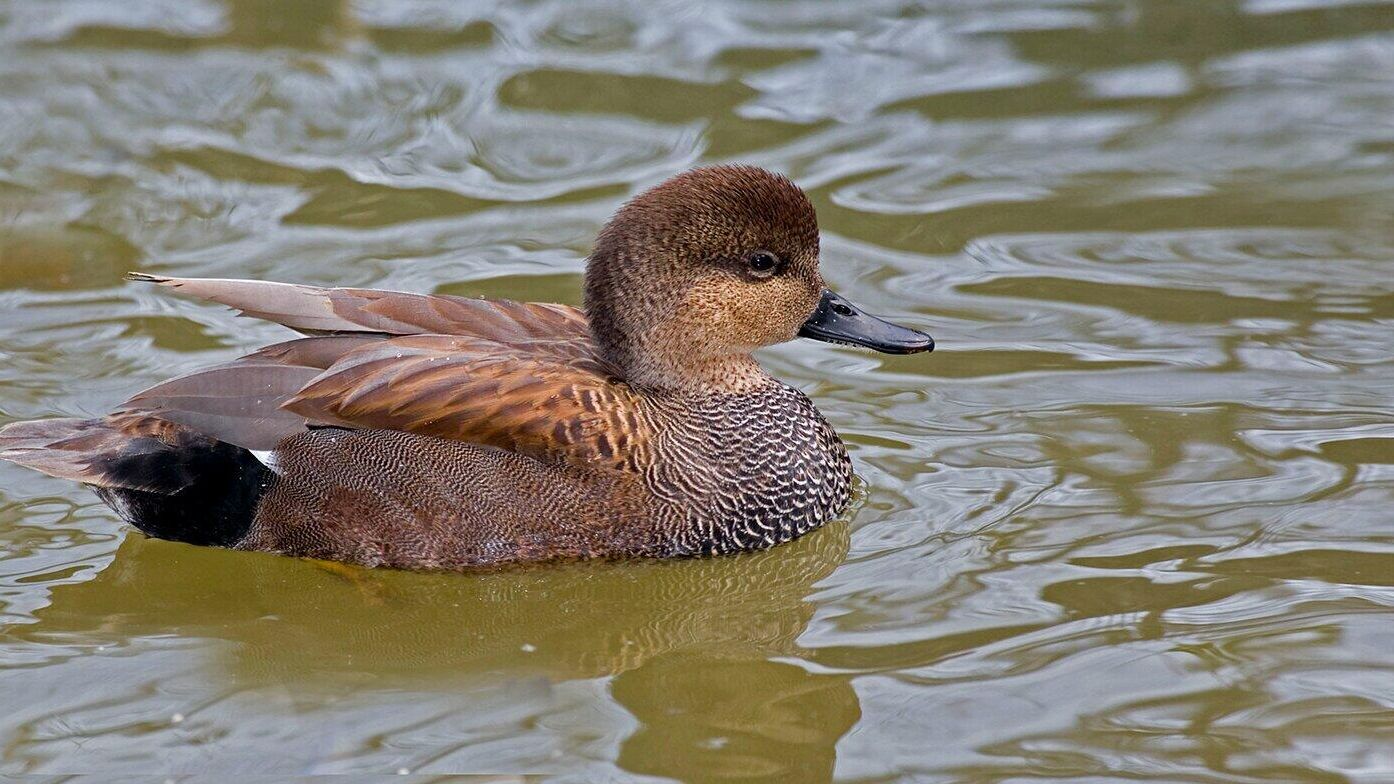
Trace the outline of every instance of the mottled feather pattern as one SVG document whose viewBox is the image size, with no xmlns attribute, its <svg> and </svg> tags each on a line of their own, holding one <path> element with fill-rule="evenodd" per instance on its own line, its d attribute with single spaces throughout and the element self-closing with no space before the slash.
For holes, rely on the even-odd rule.
<svg viewBox="0 0 1394 784">
<path fill-rule="evenodd" d="M 266 492 L 251 529 L 236 547 L 342 561 L 363 565 L 426 569 L 460 569 L 501 563 L 651 553 L 643 489 L 632 475 L 548 464 L 503 449 L 388 430 L 316 430 L 297 435 L 284 444 L 280 469 Z"/>
<path fill-rule="evenodd" d="M 642 411 L 637 442 L 625 451 L 638 463 L 637 471 L 601 465 L 548 465 L 514 451 L 391 430 L 313 431 L 292 438 L 279 452 L 284 456 L 251 532 L 239 547 L 334 559 L 372 566 L 414 565 L 418 568 L 465 568 L 499 562 L 604 556 L 665 557 L 720 554 L 767 548 L 803 535 L 833 518 L 850 499 L 851 463 L 841 441 L 803 393 L 777 382 L 755 392 L 702 400 L 650 400 Z"/>
<path fill-rule="evenodd" d="M 848 503 L 853 468 L 841 440 L 804 394 L 773 379 L 767 386 L 753 392 L 700 399 L 659 402 L 657 417 L 668 421 L 656 430 L 650 461 L 643 469 L 646 484 L 664 511 L 672 536 L 663 555 L 719 554 L 766 548 L 796 538 L 830 520 Z"/>
</svg>

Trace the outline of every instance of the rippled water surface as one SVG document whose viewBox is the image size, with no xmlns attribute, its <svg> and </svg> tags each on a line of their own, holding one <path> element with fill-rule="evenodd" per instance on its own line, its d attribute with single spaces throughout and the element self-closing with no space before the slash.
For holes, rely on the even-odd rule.
<svg viewBox="0 0 1394 784">
<path fill-rule="evenodd" d="M 584 254 L 607 213 L 635 190 L 697 163 L 743 160 L 789 172 L 811 193 L 824 228 L 824 276 L 855 301 L 933 332 L 941 350 L 900 359 L 810 343 L 765 352 L 771 370 L 807 391 L 849 442 L 862 484 L 858 508 L 819 533 L 771 552 L 713 561 L 568 566 L 480 576 L 336 573 L 306 562 L 151 541 L 131 531 L 80 487 L 0 464 L 0 772 L 50 774 L 552 773 L 560 780 L 1391 782 L 1394 768 L 1394 5 L 1306 0 L 1065 2 L 582 4 L 559 0 L 496 8 L 452 2 L 0 2 L 0 420 L 100 413 L 140 387 L 284 336 L 283 330 L 120 281 L 123 271 L 259 278 L 576 302 Z"/>
</svg>

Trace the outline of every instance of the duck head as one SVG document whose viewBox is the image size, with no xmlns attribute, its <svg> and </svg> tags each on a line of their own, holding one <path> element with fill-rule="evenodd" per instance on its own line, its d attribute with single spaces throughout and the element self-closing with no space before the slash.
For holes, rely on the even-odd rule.
<svg viewBox="0 0 1394 784">
<path fill-rule="evenodd" d="M 594 339 L 605 358 L 623 371 L 628 381 L 648 388 L 673 391 L 739 391 L 766 379 L 750 355 L 755 349 L 800 337 L 861 346 L 889 353 L 913 353 L 932 350 L 934 343 L 930 335 L 871 316 L 826 288 L 819 272 L 819 237 L 815 211 L 803 191 L 785 177 L 751 166 L 719 166 L 689 170 L 645 191 L 621 207 L 599 235 L 586 271 L 585 302 Z"/>
</svg>

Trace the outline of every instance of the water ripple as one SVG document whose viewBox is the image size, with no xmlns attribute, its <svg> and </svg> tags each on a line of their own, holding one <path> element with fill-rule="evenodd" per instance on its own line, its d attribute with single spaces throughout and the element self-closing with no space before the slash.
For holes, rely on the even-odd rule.
<svg viewBox="0 0 1394 784">
<path fill-rule="evenodd" d="M 331 773 L 553 773 L 564 780 L 762 776 L 771 780 L 1390 781 L 1391 675 L 1394 328 L 1394 125 L 1394 17 L 1387 2 L 1282 0 L 1209 3 L 870 2 L 520 4 L 496 8 L 441 0 L 329 2 L 294 8 L 267 0 L 0 3 L 0 419 L 98 414 L 139 387 L 286 336 L 284 330 L 120 282 L 128 269 L 575 302 L 591 238 L 622 198 L 692 164 L 742 160 L 789 172 L 819 209 L 826 280 L 869 309 L 933 332 L 941 347 L 930 356 L 890 357 L 801 341 L 763 354 L 770 369 L 810 393 L 848 442 L 859 472 L 857 508 L 818 535 L 748 559 L 590 566 L 477 577 L 377 574 L 349 580 L 297 561 L 184 547 L 133 536 L 85 491 L 0 464 L 0 627 L 0 771 L 288 775 Z"/>
</svg>

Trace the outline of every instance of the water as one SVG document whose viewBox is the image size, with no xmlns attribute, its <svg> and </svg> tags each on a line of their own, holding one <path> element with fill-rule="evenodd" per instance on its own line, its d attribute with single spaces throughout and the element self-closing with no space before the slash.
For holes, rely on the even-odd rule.
<svg viewBox="0 0 1394 784">
<path fill-rule="evenodd" d="M 0 419 L 98 414 L 140 387 L 284 336 L 280 329 L 119 281 L 127 269 L 577 302 L 583 254 L 610 210 L 635 190 L 694 164 L 738 159 L 784 170 L 807 188 L 822 218 L 826 278 L 860 305 L 932 331 L 942 347 L 931 356 L 889 357 L 804 342 L 764 353 L 772 371 L 809 392 L 850 444 L 861 480 L 857 510 L 815 535 L 768 553 L 713 561 L 569 566 L 481 576 L 335 573 L 301 561 L 154 542 L 129 531 L 83 489 L 0 464 L 0 772 L 199 775 L 550 773 L 560 780 L 1391 782 L 1394 763 L 1394 5 L 1304 0 L 1077 2 L 574 4 L 175 2 L 7 2 L 0 17 Z"/>
</svg>

